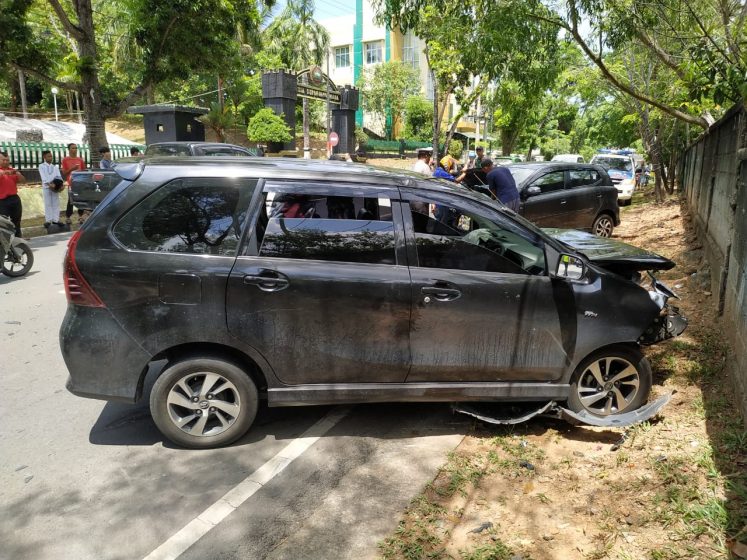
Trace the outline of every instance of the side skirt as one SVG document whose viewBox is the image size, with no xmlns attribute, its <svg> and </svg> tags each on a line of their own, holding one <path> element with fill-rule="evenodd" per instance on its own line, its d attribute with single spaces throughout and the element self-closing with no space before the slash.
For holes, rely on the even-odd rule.
<svg viewBox="0 0 747 560">
<path fill-rule="evenodd" d="M 469 383 L 361 383 L 339 384 L 309 384 L 278 388 L 269 388 L 267 392 L 268 406 L 295 406 L 352 403 L 407 402 L 468 402 L 491 401 L 529 401 L 566 400 L 570 392 L 570 384 L 496 382 L 492 383 L 471 382 Z"/>
</svg>

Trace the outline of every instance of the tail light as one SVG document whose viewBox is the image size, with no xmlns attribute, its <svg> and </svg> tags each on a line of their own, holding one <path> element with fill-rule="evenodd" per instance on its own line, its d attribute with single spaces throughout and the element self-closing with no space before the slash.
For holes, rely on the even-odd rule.
<svg viewBox="0 0 747 560">
<path fill-rule="evenodd" d="M 65 290 L 68 302 L 75 305 L 90 307 L 105 307 L 104 304 L 85 279 L 81 273 L 75 261 L 75 253 L 82 231 L 78 230 L 69 241 L 63 267 L 63 275 Z"/>
</svg>

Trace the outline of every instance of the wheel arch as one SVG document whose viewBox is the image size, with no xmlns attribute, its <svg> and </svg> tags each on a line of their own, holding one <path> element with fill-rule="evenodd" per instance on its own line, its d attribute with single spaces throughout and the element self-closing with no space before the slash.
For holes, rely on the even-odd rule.
<svg viewBox="0 0 747 560">
<path fill-rule="evenodd" d="M 153 383 L 169 365 L 185 359 L 196 358 L 215 358 L 229 361 L 244 371 L 254 383 L 261 395 L 265 393 L 268 385 L 265 373 L 257 362 L 251 356 L 237 349 L 223 344 L 211 342 L 191 342 L 177 345 L 164 350 L 153 356 L 141 374 L 138 386 L 136 401 L 140 401 L 149 390 Z"/>
</svg>

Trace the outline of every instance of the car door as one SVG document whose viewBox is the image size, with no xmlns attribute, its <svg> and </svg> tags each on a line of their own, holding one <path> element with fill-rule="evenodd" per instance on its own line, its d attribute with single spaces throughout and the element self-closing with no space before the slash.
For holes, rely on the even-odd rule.
<svg viewBox="0 0 747 560">
<path fill-rule="evenodd" d="M 567 224 L 563 227 L 579 229 L 590 229 L 602 205 L 603 192 L 599 187 L 602 179 L 598 171 L 590 167 L 579 167 L 567 170 L 567 177 L 568 205 L 569 211 Z"/>
<path fill-rule="evenodd" d="M 529 220 L 542 227 L 563 227 L 567 210 L 567 193 L 565 189 L 565 176 L 563 170 L 555 168 L 551 171 L 544 172 L 527 182 L 520 193 L 522 201 L 520 213 Z M 529 193 L 532 186 L 540 190 L 537 194 Z"/>
<path fill-rule="evenodd" d="M 252 233 L 230 276 L 226 301 L 229 332 L 262 353 L 280 381 L 289 385 L 312 383 L 404 382 L 410 365 L 409 330 L 410 302 L 410 282 L 399 210 L 393 212 L 393 201 L 400 197 L 397 188 L 305 181 L 275 181 L 266 181 L 256 208 Z"/>
<path fill-rule="evenodd" d="M 566 310 L 572 309 L 572 295 L 560 285 L 555 286 L 546 273 L 544 247 L 541 238 L 497 210 L 455 195 L 403 189 L 403 201 L 412 285 L 412 315 L 410 327 L 412 364 L 407 382 L 491 381 L 516 380 L 540 382 L 559 379 L 564 367 L 572 337 L 564 336 L 558 309 L 559 300 Z M 573 321 L 567 321 L 566 334 L 571 332 Z"/>
</svg>

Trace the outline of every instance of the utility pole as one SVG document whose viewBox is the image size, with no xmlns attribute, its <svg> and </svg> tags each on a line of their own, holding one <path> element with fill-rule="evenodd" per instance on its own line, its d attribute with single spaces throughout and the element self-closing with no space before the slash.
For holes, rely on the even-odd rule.
<svg viewBox="0 0 747 560">
<path fill-rule="evenodd" d="M 332 153 L 333 149 L 330 142 L 331 128 L 331 119 L 330 96 L 330 88 L 329 83 L 330 79 L 329 75 L 330 69 L 331 48 L 328 47 L 326 54 L 326 78 L 325 83 L 326 87 L 327 119 L 327 157 L 329 158 Z"/>
</svg>

